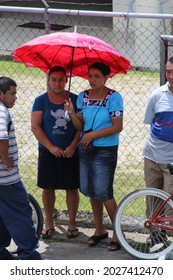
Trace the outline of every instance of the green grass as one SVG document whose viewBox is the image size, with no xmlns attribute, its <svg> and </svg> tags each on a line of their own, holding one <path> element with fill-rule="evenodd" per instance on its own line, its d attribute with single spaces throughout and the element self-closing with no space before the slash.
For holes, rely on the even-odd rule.
<svg viewBox="0 0 173 280">
<path fill-rule="evenodd" d="M 145 76 L 146 77 L 150 77 L 152 76 L 154 78 L 159 78 L 160 76 L 160 72 L 152 71 L 143 71 L 139 70 L 141 71 L 133 70 L 129 70 L 127 75 L 132 76 L 130 77 L 134 77 L 134 75 L 141 77 Z"/>
<path fill-rule="evenodd" d="M 19 75 L 24 73 L 27 76 L 41 78 L 46 77 L 46 75 L 43 71 L 38 68 L 30 67 L 26 67 L 25 64 L 17 62 L 11 61 L 0 60 L 1 75 L 3 75 L 3 71 L 4 73 L 8 73 L 8 75 L 14 75 L 15 72 L 18 76 Z M 160 75 L 160 73 L 159 72 L 143 71 L 130 70 L 126 75 L 118 74 L 111 79 L 115 79 L 114 78 L 117 80 L 122 80 L 122 76 L 124 81 L 130 80 L 132 79 L 133 81 L 136 75 L 139 79 L 144 78 L 146 78 L 159 79 Z"/>
<path fill-rule="evenodd" d="M 28 78 L 28 76 L 33 77 L 41 78 L 46 77 L 46 74 L 42 71 L 40 69 L 31 67 L 27 67 L 22 63 L 7 61 L 0 60 L 1 75 L 6 75 L 7 72 L 8 74 L 8 76 L 14 76 L 16 74 L 18 76 L 22 74 L 25 74 Z"/>
<path fill-rule="evenodd" d="M 117 168 L 117 172 L 115 173 L 114 184 L 114 192 L 115 198 L 118 204 L 127 194 L 128 194 L 132 191 L 141 188 L 145 187 L 143 176 L 144 175 L 139 172 L 138 176 L 136 173 L 130 172 L 125 172 L 127 173 L 120 172 Z M 40 204 L 41 205 L 42 205 L 42 201 L 41 197 L 42 195 L 42 191 L 41 189 L 37 187 L 37 161 L 36 156 L 33 155 L 25 161 L 20 161 L 20 171 L 22 179 L 28 191 L 32 194 L 33 194 Z M 56 205 L 57 209 L 62 210 L 66 210 L 66 195 L 65 191 L 62 190 L 58 191 L 57 189 L 56 194 Z M 86 211 L 90 211 L 91 209 L 89 201 L 89 198 L 86 197 L 81 194 L 80 195 L 80 203 L 79 210 Z M 130 164 L 129 168 L 133 167 Z M 128 170 L 128 166 L 126 166 L 127 171 Z"/>
</svg>

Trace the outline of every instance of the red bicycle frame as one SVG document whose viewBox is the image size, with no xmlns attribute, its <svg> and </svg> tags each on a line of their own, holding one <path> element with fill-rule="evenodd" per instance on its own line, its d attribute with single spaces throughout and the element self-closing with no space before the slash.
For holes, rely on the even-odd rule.
<svg viewBox="0 0 173 280">
<path fill-rule="evenodd" d="M 167 230 L 172 230 L 173 232 L 173 226 L 169 226 L 161 224 L 163 223 L 168 222 L 173 222 L 173 216 L 159 216 L 159 215 L 162 211 L 164 207 L 169 200 L 173 198 L 173 194 L 171 195 L 161 203 L 161 204 L 150 219 L 144 222 L 145 226 L 145 227 L 149 228 L 152 227 L 159 228 Z"/>
</svg>

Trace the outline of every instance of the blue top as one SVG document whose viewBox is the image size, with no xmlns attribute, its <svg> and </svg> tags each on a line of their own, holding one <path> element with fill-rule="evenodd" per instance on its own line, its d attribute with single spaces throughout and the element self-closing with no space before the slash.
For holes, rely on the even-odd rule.
<svg viewBox="0 0 173 280">
<path fill-rule="evenodd" d="M 51 142 L 55 145 L 63 149 L 64 149 L 69 146 L 72 141 L 73 140 L 76 133 L 76 130 L 73 125 L 71 120 L 67 122 L 65 119 L 64 103 L 60 104 L 55 104 L 49 101 L 48 94 L 47 92 L 39 96 L 35 99 L 32 109 L 32 112 L 41 111 L 43 112 L 42 124 L 42 128 L 45 133 Z M 76 112 L 77 109 L 76 104 L 77 99 L 77 95 L 72 93 L 69 93 L 69 97 L 70 97 L 72 102 Z M 46 149 L 41 143 L 39 143 L 39 147 Z"/>
<path fill-rule="evenodd" d="M 102 100 L 92 99 L 89 98 L 89 90 L 80 93 L 77 100 L 78 113 L 83 115 L 84 123 L 84 131 L 90 130 L 91 129 L 95 131 L 95 130 L 99 130 L 107 127 L 112 126 L 112 118 L 119 118 L 123 116 L 123 100 L 120 94 L 114 90 L 110 90 L 105 99 Z M 119 133 L 116 133 L 116 134 L 105 137 L 98 138 L 94 139 L 93 144 L 95 146 L 105 147 L 110 146 L 114 146 L 119 144 Z"/>
<path fill-rule="evenodd" d="M 154 90 L 150 97 L 146 110 L 144 122 L 146 124 L 150 124 L 150 132 L 144 146 L 143 152 L 143 156 L 155 162 L 165 164 L 169 163 L 173 161 L 173 95 L 170 91 L 168 81 L 166 84 Z"/>
</svg>

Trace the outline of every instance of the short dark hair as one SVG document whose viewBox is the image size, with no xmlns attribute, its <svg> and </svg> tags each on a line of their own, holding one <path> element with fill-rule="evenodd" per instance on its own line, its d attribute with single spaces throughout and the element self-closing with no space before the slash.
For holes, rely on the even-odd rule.
<svg viewBox="0 0 173 280">
<path fill-rule="evenodd" d="M 17 86 L 16 82 L 12 79 L 8 77 L 3 76 L 1 77 L 0 78 L 0 93 L 1 91 L 4 95 L 9 89 L 10 91 L 10 87 L 12 86 L 16 86 L 15 87 Z"/>
<path fill-rule="evenodd" d="M 169 57 L 171 58 L 168 58 L 166 63 L 171 62 L 169 63 L 173 63 L 173 56 Z"/>
<path fill-rule="evenodd" d="M 89 71 L 92 67 L 93 68 L 98 70 L 105 76 L 110 74 L 110 67 L 105 64 L 101 62 L 95 62 L 97 63 L 93 63 L 89 68 Z"/>
<path fill-rule="evenodd" d="M 63 72 L 66 76 L 66 70 L 61 66 L 55 66 L 51 68 L 48 74 L 50 76 L 51 73 L 56 72 Z"/>
</svg>

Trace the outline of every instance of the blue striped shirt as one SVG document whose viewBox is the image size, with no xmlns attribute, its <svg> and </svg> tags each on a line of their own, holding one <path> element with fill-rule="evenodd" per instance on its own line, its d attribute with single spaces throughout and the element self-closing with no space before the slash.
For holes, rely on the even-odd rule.
<svg viewBox="0 0 173 280">
<path fill-rule="evenodd" d="M 166 84 L 160 87 L 153 91 L 152 95 L 150 97 L 146 110 L 144 122 L 146 124 L 150 124 L 150 132 L 145 142 L 143 152 L 143 156 L 157 163 L 167 164 L 173 161 L 173 95 L 170 91 L 168 81 Z"/>
<path fill-rule="evenodd" d="M 16 141 L 14 125 L 12 121 L 11 117 L 7 108 L 4 104 L 0 102 L 0 140 L 6 140 L 8 141 L 8 153 L 9 157 L 13 159 L 14 165 L 10 170 L 7 170 L 4 166 L 1 159 L 0 157 L 0 185 L 9 185 L 17 182 L 20 181 L 20 178 L 18 166 L 18 149 Z M 11 123 L 10 127 L 9 123 Z M 1 145 L 1 141 L 0 142 Z"/>
</svg>

